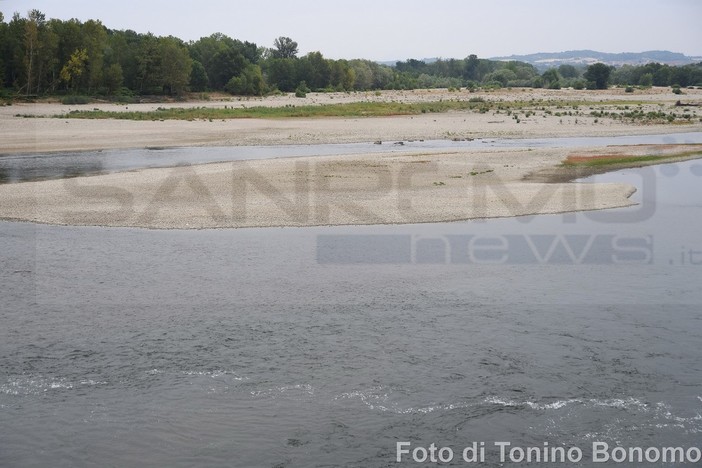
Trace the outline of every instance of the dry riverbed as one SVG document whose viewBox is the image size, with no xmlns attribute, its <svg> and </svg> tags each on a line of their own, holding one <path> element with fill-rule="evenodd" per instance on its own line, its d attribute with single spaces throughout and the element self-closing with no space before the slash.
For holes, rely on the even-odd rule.
<svg viewBox="0 0 702 468">
<path fill-rule="evenodd" d="M 689 158 L 702 153 L 702 147 L 654 146 L 643 147 L 546 149 L 522 148 L 443 150 L 252 161 L 145 170 L 70 179 L 0 185 L 0 218 L 54 224 L 146 227 L 151 228 L 201 228 L 406 223 L 433 222 L 611 208 L 629 205 L 634 188 L 625 184 L 583 184 L 567 182 L 576 176 L 608 169 L 606 161 L 589 168 L 587 161 L 617 156 L 625 166 L 637 165 L 636 161 L 623 159 L 642 156 Z M 602 136 L 702 131 L 702 123 L 692 118 L 681 124 L 655 124 L 589 115 L 595 109 L 632 106 L 676 112 L 675 101 L 682 98 L 694 103 L 702 98 L 702 93 L 695 89 L 681 97 L 662 89 L 626 94 L 621 89 L 601 92 L 535 90 L 482 93 L 435 91 L 313 95 L 307 99 L 313 105 L 354 99 L 414 101 L 481 97 L 487 100 L 550 100 L 589 101 L 588 107 L 565 109 L 556 104 L 544 109 L 520 110 L 518 120 L 504 112 L 455 112 L 373 118 L 239 119 L 212 121 L 180 121 L 81 120 L 41 117 L 68 111 L 67 106 L 49 103 L 0 107 L 0 154 L 164 146 L 300 144 L 371 141 L 381 140 L 386 144 L 401 140 L 509 137 Z M 252 101 L 216 101 L 176 104 L 186 106 L 278 105 L 294 98 L 281 96 Z M 129 109 L 149 111 L 155 104 L 128 105 Z M 691 105 L 686 111 L 697 118 L 697 108 Z M 92 107 L 116 108 L 116 104 L 98 104 Z M 661 162 L 649 158 L 645 164 Z"/>
</svg>

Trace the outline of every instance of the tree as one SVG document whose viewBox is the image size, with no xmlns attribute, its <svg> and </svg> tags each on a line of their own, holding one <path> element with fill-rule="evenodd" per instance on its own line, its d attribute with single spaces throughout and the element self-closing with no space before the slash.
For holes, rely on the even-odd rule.
<svg viewBox="0 0 702 468">
<path fill-rule="evenodd" d="M 506 68 L 504 68 L 497 71 L 488 74 L 484 77 L 483 81 L 486 83 L 494 82 L 498 82 L 504 87 L 508 86 L 509 82 L 516 79 L 516 75 L 513 71 Z"/>
<path fill-rule="evenodd" d="M 135 57 L 136 66 L 135 83 L 136 90 L 141 93 L 154 91 L 159 84 L 159 48 L 158 40 L 153 34 L 149 33 L 140 37 Z"/>
<path fill-rule="evenodd" d="M 288 58 L 296 58 L 298 51 L 298 44 L 290 38 L 281 36 L 274 40 L 274 48 L 271 52 L 273 58 L 279 58 L 283 59 Z"/>
<path fill-rule="evenodd" d="M 301 68 L 300 75 L 300 79 L 306 81 L 308 85 L 314 90 L 322 89 L 329 85 L 331 72 L 328 61 L 324 58 L 320 52 L 311 52 L 301 59 L 300 58 L 299 65 Z"/>
<path fill-rule="evenodd" d="M 210 67 L 207 71 L 210 81 L 211 88 L 218 90 L 222 90 L 232 77 L 240 75 L 247 64 L 245 57 L 235 48 L 230 48 L 216 53 L 212 59 Z"/>
<path fill-rule="evenodd" d="M 355 73 L 346 60 L 337 60 L 331 62 L 331 72 L 330 76 L 331 84 L 336 90 L 352 90 L 355 80 Z"/>
<path fill-rule="evenodd" d="M 189 55 L 188 51 L 180 39 L 171 36 L 159 39 L 158 55 L 159 57 L 159 71 L 158 75 L 164 91 L 170 94 L 181 94 L 185 92 L 190 80 L 192 65 L 192 60 Z"/>
<path fill-rule="evenodd" d="M 478 75 L 479 58 L 474 54 L 470 54 L 464 61 L 464 69 L 463 76 L 465 80 L 481 81 Z"/>
<path fill-rule="evenodd" d="M 240 76 L 232 77 L 226 85 L 225 90 L 231 94 L 240 95 L 263 95 L 266 87 L 262 72 L 258 65 L 248 64 L 243 71 Z"/>
<path fill-rule="evenodd" d="M 26 58 L 25 56 L 27 74 L 26 89 L 26 94 L 29 95 L 32 90 L 33 73 L 34 69 L 35 58 L 38 54 L 38 50 L 40 46 L 39 41 L 39 29 L 45 25 L 45 15 L 38 10 L 34 9 L 29 12 L 28 16 L 28 20 L 25 24 L 25 44 Z"/>
<path fill-rule="evenodd" d="M 86 49 L 77 49 L 71 56 L 68 62 L 65 64 L 60 73 L 61 80 L 67 83 L 70 88 L 75 90 L 75 80 L 82 75 L 85 69 L 85 64 L 88 59 L 88 55 Z"/>
<path fill-rule="evenodd" d="M 7 43 L 7 26 L 4 20 L 4 15 L 0 11 L 0 90 L 5 86 L 5 63 L 4 59 L 6 56 L 5 44 Z"/>
<path fill-rule="evenodd" d="M 561 77 L 556 69 L 552 68 L 545 71 L 541 76 L 543 80 L 543 86 L 552 89 L 560 89 L 560 81 Z"/>
<path fill-rule="evenodd" d="M 641 77 L 638 84 L 641 86 L 647 87 L 651 87 L 653 84 L 653 75 L 650 73 L 646 73 L 641 76 Z"/>
<path fill-rule="evenodd" d="M 585 72 L 584 77 L 589 83 L 588 88 L 593 87 L 596 89 L 607 89 L 612 68 L 602 63 L 596 63 L 589 66 Z"/>
<path fill-rule="evenodd" d="M 89 91 L 95 91 L 99 89 L 102 84 L 103 80 L 104 52 L 107 42 L 107 29 L 100 21 L 88 20 L 82 26 L 81 32 L 82 36 L 83 46 L 86 50 L 89 58 L 87 65 L 87 84 Z"/>
<path fill-rule="evenodd" d="M 364 60 L 352 60 L 351 65 L 355 78 L 354 85 L 355 89 L 360 90 L 365 90 L 373 88 L 373 75 L 372 70 L 368 62 Z"/>
<path fill-rule="evenodd" d="M 106 87 L 108 94 L 112 94 L 121 88 L 123 84 L 123 73 L 122 68 L 119 63 L 113 63 L 105 70 L 104 75 L 104 83 Z"/>
<path fill-rule="evenodd" d="M 203 65 L 198 60 L 194 60 L 192 64 L 192 68 L 190 78 L 190 90 L 198 92 L 205 91 L 207 88 L 209 80 L 205 69 Z"/>
<path fill-rule="evenodd" d="M 297 76 L 296 59 L 284 59 L 272 58 L 266 62 L 266 69 L 268 81 L 270 85 L 284 92 L 290 92 L 294 91 L 299 81 Z"/>
<path fill-rule="evenodd" d="M 563 64 L 558 67 L 558 72 L 562 77 L 567 79 L 570 78 L 577 78 L 579 75 L 578 71 L 575 67 L 575 66 L 567 64 Z"/>
</svg>

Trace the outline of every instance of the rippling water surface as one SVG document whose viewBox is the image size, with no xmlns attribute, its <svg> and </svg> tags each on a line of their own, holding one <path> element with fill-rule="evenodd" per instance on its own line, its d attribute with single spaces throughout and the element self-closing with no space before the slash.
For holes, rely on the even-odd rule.
<svg viewBox="0 0 702 468">
<path fill-rule="evenodd" d="M 235 466 L 239 467 L 394 466 L 397 441 L 462 448 L 474 441 L 588 447 L 593 440 L 628 446 L 699 446 L 702 432 L 702 238 L 702 163 L 696 161 L 597 176 L 602 181 L 627 180 L 639 186 L 639 206 L 606 212 L 428 225 L 181 231 L 62 227 L 0 222 L 2 306 L 0 310 L 0 466 Z M 499 466 L 495 457 L 488 454 L 487 466 Z"/>
</svg>

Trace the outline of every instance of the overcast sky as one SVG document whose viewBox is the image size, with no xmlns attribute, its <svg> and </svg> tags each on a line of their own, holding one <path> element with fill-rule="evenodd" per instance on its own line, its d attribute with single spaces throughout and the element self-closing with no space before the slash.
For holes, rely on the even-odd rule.
<svg viewBox="0 0 702 468">
<path fill-rule="evenodd" d="M 288 36 L 297 41 L 302 53 L 318 50 L 327 58 L 365 58 L 375 60 L 439 57 L 462 58 L 472 53 L 482 57 L 582 49 L 590 49 L 607 52 L 638 52 L 646 50 L 669 50 L 702 57 L 702 0 L 478 0 L 354 0 L 346 2 L 302 0 L 284 1 L 170 0 L 112 1 L 88 0 L 0 0 L 0 9 L 8 22 L 15 11 L 25 15 L 31 9 L 39 9 L 49 18 L 89 20 L 98 18 L 109 28 L 176 36 L 188 41 L 217 32 L 270 47 L 275 37 Z"/>
</svg>

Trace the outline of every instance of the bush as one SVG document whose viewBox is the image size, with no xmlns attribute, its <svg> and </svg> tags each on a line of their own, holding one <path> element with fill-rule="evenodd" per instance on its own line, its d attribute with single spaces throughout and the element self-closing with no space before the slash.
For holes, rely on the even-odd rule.
<svg viewBox="0 0 702 468">
<path fill-rule="evenodd" d="M 632 93 L 634 92 L 634 88 L 632 86 L 628 86 L 625 88 L 625 92 L 628 93 Z"/>
<path fill-rule="evenodd" d="M 585 88 L 586 86 L 586 84 L 584 80 L 576 80 L 573 84 L 573 88 L 577 90 L 581 90 Z"/>
<path fill-rule="evenodd" d="M 502 83 L 498 81 L 490 81 L 483 83 L 483 88 L 488 90 L 493 89 L 501 89 L 502 87 Z"/>
<path fill-rule="evenodd" d="M 672 91 L 673 93 L 678 95 L 683 94 L 681 89 L 679 85 L 676 85 L 672 86 Z"/>
<path fill-rule="evenodd" d="M 7 89 L 0 87 L 0 105 L 12 105 L 12 94 L 9 89 Z"/>
<path fill-rule="evenodd" d="M 295 91 L 295 96 L 299 98 L 305 98 L 307 93 L 311 92 L 311 91 L 308 87 L 305 81 L 301 81 Z"/>
<path fill-rule="evenodd" d="M 234 95 L 255 95 L 260 96 L 264 94 L 266 88 L 261 69 L 258 65 L 249 64 L 239 76 L 235 76 L 230 79 L 225 86 L 225 91 Z"/>
<path fill-rule="evenodd" d="M 66 96 L 61 99 L 61 103 L 65 105 L 80 105 L 87 104 L 91 102 L 91 98 L 87 96 L 77 95 Z"/>
<path fill-rule="evenodd" d="M 114 96 L 109 97 L 110 100 L 121 103 L 135 103 L 139 102 L 139 98 L 128 88 L 122 87 L 115 91 Z"/>
</svg>

